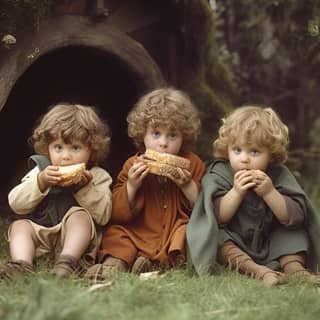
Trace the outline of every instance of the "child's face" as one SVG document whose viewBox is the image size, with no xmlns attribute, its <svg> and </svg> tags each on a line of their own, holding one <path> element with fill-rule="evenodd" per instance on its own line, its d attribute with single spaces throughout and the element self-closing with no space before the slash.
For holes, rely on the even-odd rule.
<svg viewBox="0 0 320 320">
<path fill-rule="evenodd" d="M 233 144 L 235 145 L 229 145 L 228 150 L 228 155 L 231 166 L 234 172 L 245 169 L 251 169 L 265 171 L 269 164 L 271 159 L 271 155 L 268 149 L 263 147 L 258 147 L 254 145 L 246 146 L 239 145 Z"/>
<path fill-rule="evenodd" d="M 144 144 L 146 149 L 152 149 L 159 152 L 172 154 L 176 156 L 179 152 L 183 142 L 183 138 L 180 131 L 174 131 L 166 127 L 159 127 L 155 128 L 149 125 L 146 132 L 144 139 Z"/>
<path fill-rule="evenodd" d="M 75 140 L 70 144 L 66 144 L 61 138 L 55 140 L 49 144 L 49 155 L 52 165 L 59 166 L 73 165 L 74 164 L 83 163 L 87 164 L 89 160 L 91 153 L 87 145 L 83 144 L 81 141 Z"/>
</svg>

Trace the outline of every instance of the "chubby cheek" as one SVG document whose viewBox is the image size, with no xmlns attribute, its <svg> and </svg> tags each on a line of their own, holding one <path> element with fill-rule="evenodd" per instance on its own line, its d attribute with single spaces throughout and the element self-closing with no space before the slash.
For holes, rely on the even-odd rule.
<svg viewBox="0 0 320 320">
<path fill-rule="evenodd" d="M 238 162 L 237 159 L 231 155 L 229 153 L 229 159 L 230 165 L 234 172 L 235 172 L 241 169 L 240 166 L 239 160 Z"/>
<path fill-rule="evenodd" d="M 60 157 L 54 154 L 49 154 L 50 162 L 51 160 L 52 165 L 57 166 L 59 166 L 61 162 Z"/>
</svg>

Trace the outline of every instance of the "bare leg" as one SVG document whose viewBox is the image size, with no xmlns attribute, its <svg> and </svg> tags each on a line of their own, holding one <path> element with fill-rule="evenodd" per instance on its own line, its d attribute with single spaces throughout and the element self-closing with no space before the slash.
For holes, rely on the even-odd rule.
<svg viewBox="0 0 320 320">
<path fill-rule="evenodd" d="M 32 265 L 35 255 L 35 249 L 39 246 L 39 242 L 36 237 L 36 235 L 30 223 L 26 221 L 22 220 L 18 220 L 13 223 L 10 234 L 10 251 L 11 257 L 13 261 L 17 261 L 22 260 Z"/>
<path fill-rule="evenodd" d="M 68 277 L 73 274 L 77 272 L 79 265 L 78 261 L 81 257 L 87 248 L 90 242 L 91 230 L 91 222 L 87 214 L 83 210 L 79 210 L 71 215 L 66 222 L 66 229 L 62 252 L 56 261 L 51 273 L 59 277 Z"/>
<path fill-rule="evenodd" d="M 71 215 L 66 222 L 66 233 L 61 254 L 62 255 L 68 255 L 73 257 L 77 260 L 79 260 L 87 248 L 90 242 L 91 230 L 91 223 L 87 214 L 82 211 L 78 211 Z"/>
</svg>

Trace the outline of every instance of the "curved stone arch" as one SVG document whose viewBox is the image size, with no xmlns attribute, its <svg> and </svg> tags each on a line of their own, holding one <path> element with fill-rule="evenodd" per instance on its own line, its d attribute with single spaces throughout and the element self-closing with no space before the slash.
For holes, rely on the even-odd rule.
<svg viewBox="0 0 320 320">
<path fill-rule="evenodd" d="M 12 89 L 16 82 L 31 65 L 40 57 L 54 50 L 65 47 L 72 46 L 83 46 L 95 48 L 117 57 L 140 79 L 145 91 L 165 84 L 162 74 L 158 66 L 141 44 L 132 39 L 124 33 L 101 22 L 94 22 L 84 17 L 72 16 L 65 16 L 58 18 L 50 19 L 46 21 L 40 26 L 38 31 L 28 35 L 21 41 L 18 37 L 17 45 L 7 51 L 5 57 L 0 59 L 4 62 L 0 68 L 0 112 L 5 104 Z"/>
</svg>

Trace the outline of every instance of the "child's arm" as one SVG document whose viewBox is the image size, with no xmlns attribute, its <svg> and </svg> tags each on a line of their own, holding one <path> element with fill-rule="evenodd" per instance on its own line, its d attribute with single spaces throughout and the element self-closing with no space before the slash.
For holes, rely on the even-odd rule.
<svg viewBox="0 0 320 320">
<path fill-rule="evenodd" d="M 19 184 L 10 191 L 8 197 L 8 201 L 11 208 L 16 214 L 28 214 L 32 212 L 46 196 L 48 194 L 49 188 L 44 192 L 41 191 L 38 184 L 38 180 L 39 168 L 35 167 L 23 177 L 21 183 Z"/>
<path fill-rule="evenodd" d="M 205 166 L 203 162 L 197 155 L 191 153 L 187 156 L 191 163 L 190 171 L 185 169 L 177 168 L 179 175 L 178 177 L 168 174 L 168 176 L 180 189 L 188 201 L 192 209 L 198 197 L 200 188 L 200 183 L 205 171 Z"/>
<path fill-rule="evenodd" d="M 111 219 L 113 223 L 120 224 L 128 223 L 130 221 L 138 214 L 140 213 L 144 205 L 144 195 L 140 193 L 138 189 L 134 189 L 130 190 L 130 185 L 128 191 L 128 174 L 130 170 L 136 171 L 132 167 L 138 163 L 137 156 L 133 156 L 126 161 L 121 171 L 117 177 L 116 181 L 113 187 L 112 194 L 112 214 Z M 129 199 L 129 193 L 130 195 L 130 202 Z"/>
<path fill-rule="evenodd" d="M 99 167 L 94 167 L 89 171 L 92 175 L 91 181 L 88 177 L 89 182 L 73 194 L 75 198 L 79 204 L 81 206 L 89 211 L 95 222 L 99 225 L 105 225 L 109 221 L 111 214 L 112 206 L 111 193 L 110 186 L 112 182 L 112 179 L 108 173 L 103 169 Z"/>
<path fill-rule="evenodd" d="M 252 174 L 247 170 L 241 170 L 236 172 L 234 176 L 234 184 L 232 188 L 221 198 L 219 214 L 218 219 L 219 224 L 225 224 L 229 222 L 232 218 L 236 212 L 240 205 L 244 197 L 249 189 L 255 186 L 255 184 L 252 180 Z"/>
<path fill-rule="evenodd" d="M 254 176 L 255 186 L 254 191 L 263 199 L 272 211 L 281 224 L 286 224 L 289 220 L 289 216 L 285 199 L 274 187 L 272 181 L 269 176 L 265 173 L 259 170 L 255 170 Z"/>
<path fill-rule="evenodd" d="M 176 177 L 170 174 L 168 174 L 168 176 L 181 190 L 186 198 L 189 202 L 192 208 L 194 205 L 199 193 L 198 187 L 194 180 L 193 179 L 191 174 L 189 170 L 178 168 L 177 169 L 179 173 L 179 177 Z"/>
<path fill-rule="evenodd" d="M 128 196 L 128 200 L 131 208 L 132 207 L 134 206 L 134 201 L 137 190 L 140 188 L 144 179 L 147 175 L 149 171 L 148 167 L 147 166 L 144 162 L 136 161 L 131 167 L 128 172 L 128 179 L 126 183 L 127 192 Z"/>
<path fill-rule="evenodd" d="M 185 196 L 188 200 L 191 206 L 193 207 L 197 199 L 199 192 L 198 188 L 194 180 L 192 178 L 187 184 L 180 186 L 181 190 Z"/>
</svg>

